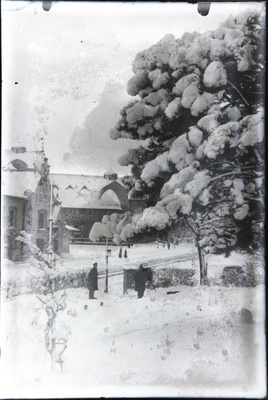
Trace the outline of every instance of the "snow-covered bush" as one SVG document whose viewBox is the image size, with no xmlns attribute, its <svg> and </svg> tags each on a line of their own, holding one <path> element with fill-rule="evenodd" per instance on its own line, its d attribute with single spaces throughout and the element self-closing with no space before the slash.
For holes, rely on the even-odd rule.
<svg viewBox="0 0 268 400">
<path fill-rule="evenodd" d="M 250 258 L 250 260 L 245 263 L 246 285 L 246 286 L 253 287 L 260 285 L 265 283 L 265 263 L 264 258 L 258 253 L 259 254 L 254 253 Z"/>
<path fill-rule="evenodd" d="M 59 329 L 55 330 L 55 325 L 58 314 L 62 312 L 67 307 L 65 289 L 59 292 L 54 284 L 58 278 L 58 274 L 53 263 L 53 253 L 45 254 L 39 249 L 37 245 L 32 242 L 32 236 L 25 231 L 21 231 L 17 240 L 22 242 L 28 245 L 31 256 L 28 258 L 32 265 L 31 270 L 26 271 L 30 278 L 25 281 L 28 287 L 36 294 L 36 298 L 40 301 L 41 305 L 47 316 L 47 321 L 44 327 L 45 347 L 51 357 L 51 369 L 53 370 L 55 361 L 60 367 L 61 372 L 63 369 L 63 353 L 67 347 L 68 337 L 70 331 L 67 326 L 63 330 Z"/>
<path fill-rule="evenodd" d="M 237 286 L 239 287 L 246 286 L 246 276 L 243 268 L 239 266 L 229 266 L 225 268 L 224 269 L 222 275 L 222 284 L 225 286 Z"/>
<path fill-rule="evenodd" d="M 51 291 L 52 281 L 47 280 L 45 277 L 34 277 L 28 274 L 23 278 L 19 277 L 15 279 L 10 279 L 2 284 L 2 291 L 4 299 L 9 299 L 19 295 L 33 293 L 39 295 L 45 295 Z M 80 288 L 87 288 L 87 271 L 83 270 L 76 270 L 72 271 L 61 272 L 57 274 L 53 280 L 54 290 L 56 292 L 67 289 Z"/>
<path fill-rule="evenodd" d="M 181 285 L 194 286 L 197 284 L 197 280 L 194 277 L 195 273 L 196 272 L 192 269 L 165 268 L 161 267 L 153 270 L 152 279 L 153 285 L 156 287 L 167 287 Z"/>
<path fill-rule="evenodd" d="M 9 300 L 13 297 L 23 294 L 29 293 L 31 292 L 28 286 L 19 281 L 15 281 L 11 279 L 9 279 L 9 280 L 2 283 L 1 286 L 1 290 L 3 298 L 3 299 L 8 300 Z"/>
</svg>

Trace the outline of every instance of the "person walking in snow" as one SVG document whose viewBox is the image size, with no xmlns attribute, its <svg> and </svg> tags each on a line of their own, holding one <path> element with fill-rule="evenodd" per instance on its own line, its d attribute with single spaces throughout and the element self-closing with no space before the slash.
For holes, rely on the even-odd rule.
<svg viewBox="0 0 268 400">
<path fill-rule="evenodd" d="M 145 286 L 145 282 L 147 279 L 147 275 L 145 270 L 144 269 L 142 264 L 140 264 L 139 268 L 135 275 L 134 279 L 135 285 L 135 291 L 137 291 L 138 297 L 138 298 L 142 298 L 144 296 Z"/>
<path fill-rule="evenodd" d="M 98 275 L 97 268 L 98 264 L 94 262 L 93 266 L 88 275 L 88 283 L 89 295 L 89 299 L 96 299 L 94 296 L 94 291 L 97 290 L 98 290 Z"/>
<path fill-rule="evenodd" d="M 127 259 L 128 257 L 127 253 L 127 249 L 125 249 L 124 254 L 124 258 Z"/>
</svg>

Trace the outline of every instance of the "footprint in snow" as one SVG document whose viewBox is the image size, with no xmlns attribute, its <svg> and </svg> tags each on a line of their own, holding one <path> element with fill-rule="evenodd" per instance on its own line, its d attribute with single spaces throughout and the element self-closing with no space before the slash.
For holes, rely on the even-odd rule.
<svg viewBox="0 0 268 400">
<path fill-rule="evenodd" d="M 110 348 L 110 352 L 112 353 L 116 353 L 118 351 L 114 348 Z"/>
</svg>

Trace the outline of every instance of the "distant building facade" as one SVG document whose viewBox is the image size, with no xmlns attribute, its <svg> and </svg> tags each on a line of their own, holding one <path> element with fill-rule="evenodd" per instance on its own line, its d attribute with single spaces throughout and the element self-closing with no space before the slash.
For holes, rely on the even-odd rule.
<svg viewBox="0 0 268 400">
<path fill-rule="evenodd" d="M 32 235 L 32 240 L 43 252 L 47 252 L 49 243 L 49 227 L 50 205 L 52 199 L 53 237 L 53 249 L 56 254 L 69 253 L 71 237 L 78 237 L 88 240 L 90 231 L 94 223 L 102 220 L 103 216 L 115 213 L 123 213 L 127 211 L 139 212 L 143 210 L 144 205 L 142 200 L 129 200 L 127 193 L 120 179 L 114 171 L 109 171 L 102 176 L 58 174 L 51 173 L 44 151 L 29 151 L 24 147 L 17 146 L 9 150 L 5 150 L 3 156 L 4 165 L 2 171 L 2 188 L 3 256 L 13 261 L 25 260 L 29 255 L 29 249 L 16 239 L 23 229 Z"/>
<path fill-rule="evenodd" d="M 37 245 L 42 252 L 47 252 L 49 243 L 49 231 L 50 203 L 52 199 L 52 224 L 53 240 L 52 245 L 53 251 L 59 254 L 63 252 L 68 252 L 72 227 L 65 226 L 62 212 L 60 210 L 60 202 L 55 194 L 55 188 L 51 185 L 48 161 L 43 151 L 39 152 L 31 152 L 27 153 L 25 148 L 14 147 L 3 156 L 5 165 L 2 172 L 2 225 L 3 229 L 2 252 L 3 257 L 7 258 L 13 261 L 23 261 L 29 257 L 29 247 L 16 239 L 22 230 L 32 235 L 32 243 Z"/>
<path fill-rule="evenodd" d="M 75 235 L 81 238 L 88 239 L 91 228 L 95 222 L 100 222 L 104 215 L 109 215 L 115 213 L 123 213 L 127 211 L 141 212 L 144 206 L 143 202 L 138 200 L 129 200 L 125 189 L 120 179 L 115 172 L 104 173 L 105 176 L 56 174 L 51 174 L 51 178 L 55 183 L 59 191 L 59 197 L 62 201 L 61 206 L 65 222 L 79 230 Z"/>
</svg>

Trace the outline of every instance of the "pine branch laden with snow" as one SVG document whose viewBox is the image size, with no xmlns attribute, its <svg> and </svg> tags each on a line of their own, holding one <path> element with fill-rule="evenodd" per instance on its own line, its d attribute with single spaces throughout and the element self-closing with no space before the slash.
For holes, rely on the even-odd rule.
<svg viewBox="0 0 268 400">
<path fill-rule="evenodd" d="M 119 245 L 123 241 L 125 241 L 133 236 L 136 230 L 132 227 L 129 223 L 133 221 L 131 217 L 131 212 L 127 212 L 123 214 L 114 213 L 110 215 L 106 215 L 103 217 L 101 222 L 95 222 L 93 225 L 89 234 L 89 239 L 94 242 L 98 241 L 102 238 L 112 238 L 115 244 Z"/>
<path fill-rule="evenodd" d="M 130 197 L 138 196 L 146 200 L 148 206 L 141 215 L 135 216 L 135 222 L 126 222 L 127 229 L 112 227 L 117 241 L 122 240 L 121 234 L 133 236 L 141 231 L 167 229 L 177 223 L 183 215 L 198 238 L 198 245 L 210 251 L 229 253 L 235 246 L 247 248 L 251 245 L 257 247 L 261 244 L 262 229 L 252 229 L 264 216 L 264 98 L 262 94 L 264 82 L 264 39 L 265 29 L 264 16 L 254 11 L 248 11 L 236 17 L 231 16 L 215 30 L 203 34 L 185 33 L 179 40 L 168 34 L 156 44 L 138 54 L 132 64 L 134 75 L 128 83 L 128 93 L 139 98 L 122 110 L 121 117 L 110 136 L 114 139 L 127 138 L 143 141 L 138 149 L 131 149 L 119 160 L 120 164 L 132 166 L 133 181 Z"/>
<path fill-rule="evenodd" d="M 56 322 L 58 314 L 66 308 L 66 294 L 65 290 L 61 293 L 56 293 L 54 286 L 54 280 L 57 276 L 57 272 L 53 268 L 52 262 L 48 258 L 47 254 L 42 253 L 40 249 L 36 245 L 32 243 L 32 237 L 33 236 L 24 231 L 20 231 L 21 236 L 17 237 L 18 240 L 28 245 L 31 255 L 29 259 L 34 269 L 34 273 L 31 273 L 31 278 L 37 281 L 40 288 L 41 286 L 42 294 L 35 295 L 41 303 L 43 308 L 47 315 L 47 323 L 44 329 L 46 350 L 47 350 L 51 357 L 51 369 L 53 370 L 54 366 L 54 362 L 58 363 L 60 367 L 60 371 L 63 371 L 63 354 L 68 344 L 68 337 L 71 331 L 65 326 L 56 329 Z"/>
</svg>

